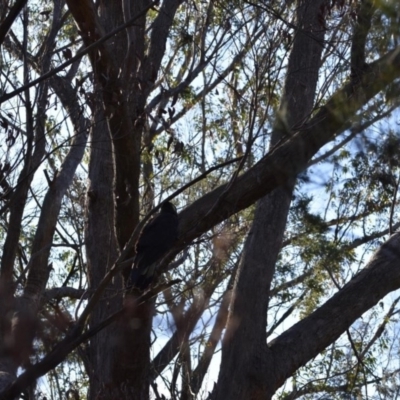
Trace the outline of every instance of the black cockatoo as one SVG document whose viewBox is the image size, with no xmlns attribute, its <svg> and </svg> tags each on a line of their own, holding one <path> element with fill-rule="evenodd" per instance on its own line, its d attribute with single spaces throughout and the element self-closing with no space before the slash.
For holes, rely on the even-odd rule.
<svg viewBox="0 0 400 400">
<path fill-rule="evenodd" d="M 178 218 L 175 206 L 169 202 L 165 202 L 161 207 L 160 213 L 151 220 L 143 229 L 136 244 L 136 254 L 130 276 L 128 286 L 136 288 L 143 291 L 149 286 L 153 279 L 158 262 L 160 262 L 162 258 L 172 247 L 177 238 L 178 230 Z"/>
</svg>

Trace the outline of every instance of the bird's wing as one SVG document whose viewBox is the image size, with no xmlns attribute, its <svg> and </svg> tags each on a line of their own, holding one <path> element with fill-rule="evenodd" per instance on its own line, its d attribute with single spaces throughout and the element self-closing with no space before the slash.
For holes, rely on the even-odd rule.
<svg viewBox="0 0 400 400">
<path fill-rule="evenodd" d="M 160 213 L 143 228 L 136 245 L 136 254 L 130 278 L 131 283 L 136 287 L 143 290 L 151 283 L 157 264 L 173 245 L 177 238 L 178 226 L 178 216 L 171 213 Z"/>
<path fill-rule="evenodd" d="M 177 225 L 178 219 L 176 215 L 162 213 L 158 215 L 150 222 L 144 227 L 139 237 L 136 247 L 138 253 L 150 247 L 155 248 L 161 245 L 162 247 L 165 242 L 172 242 L 176 239 L 177 231 Z"/>
</svg>

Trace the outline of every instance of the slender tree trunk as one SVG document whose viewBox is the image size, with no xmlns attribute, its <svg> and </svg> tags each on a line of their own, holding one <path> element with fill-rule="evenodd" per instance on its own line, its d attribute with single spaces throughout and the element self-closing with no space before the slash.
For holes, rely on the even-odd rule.
<svg viewBox="0 0 400 400">
<path fill-rule="evenodd" d="M 115 230 L 115 213 L 114 190 L 115 171 L 112 142 L 101 104 L 96 104 L 95 120 L 91 135 L 91 149 L 89 169 L 89 183 L 87 199 L 87 222 L 85 233 L 90 289 L 95 290 L 117 257 L 117 242 Z M 89 347 L 89 370 L 90 382 L 89 399 L 96 399 L 101 390 L 112 381 L 111 370 L 114 354 L 113 350 L 116 346 L 116 326 L 113 324 L 100 332 L 91 339 Z M 117 276 L 95 309 L 91 316 L 90 324 L 94 326 L 119 309 L 122 305 L 122 297 L 121 292 L 122 286 L 121 277 Z"/>
<path fill-rule="evenodd" d="M 107 399 L 119 398 L 128 400 L 144 400 L 149 398 L 150 374 L 150 359 L 151 337 L 152 322 L 154 313 L 154 301 L 150 300 L 138 306 L 135 302 L 135 295 L 128 295 L 124 302 L 127 307 L 127 311 L 125 315 L 117 324 L 118 334 L 118 345 L 114 358 L 113 377 L 114 387 L 119 386 Z"/>
<path fill-rule="evenodd" d="M 106 140 L 105 144 L 92 151 L 92 155 L 96 160 L 91 161 L 92 168 L 91 187 L 89 194 L 89 223 L 86 238 L 94 237 L 98 238 L 100 230 L 111 230 L 101 237 L 100 242 L 92 243 L 90 253 L 91 288 L 95 289 L 106 272 L 107 268 L 115 258 L 118 247 L 121 251 L 133 232 L 139 220 L 139 185 L 141 140 L 145 123 L 144 109 L 148 93 L 143 87 L 143 82 L 147 82 L 149 91 L 152 83 L 143 74 L 149 72 L 142 66 L 146 62 L 145 51 L 145 31 L 146 15 L 143 14 L 132 27 L 116 35 L 97 52 L 91 53 L 91 60 L 95 74 L 96 88 L 94 96 L 102 101 L 104 123 L 96 129 L 93 138 L 93 146 L 97 148 L 97 140 Z M 91 341 L 90 356 L 93 374 L 100 377 L 91 387 L 91 398 L 104 399 L 148 399 L 149 393 L 150 339 L 154 304 L 150 303 L 138 307 L 134 306 L 113 328 L 109 328 L 97 338 Z M 87 33 L 83 37 L 88 46 L 97 36 L 110 31 L 147 8 L 150 0 L 114 2 L 100 1 L 97 11 L 90 2 L 77 3 L 67 0 L 69 7 L 82 31 Z M 91 324 L 96 324 L 122 305 L 123 290 L 124 285 L 120 282 L 114 282 L 91 318 Z M 101 164 L 101 150 L 108 150 L 110 155 L 104 157 L 108 170 Z M 111 146 L 114 151 L 111 158 Z M 133 250 L 128 258 L 134 255 Z"/>
<path fill-rule="evenodd" d="M 266 344 L 266 331 L 270 284 L 275 270 L 275 265 L 281 246 L 295 181 L 293 179 L 275 190 L 269 195 L 258 201 L 251 230 L 246 240 L 231 303 L 230 312 L 223 344 L 222 359 L 216 395 L 217 400 L 229 399 L 242 400 L 271 398 L 277 387 L 274 372 L 274 363 Z M 276 125 L 271 141 L 271 147 L 285 135 L 289 134 L 300 127 L 308 118 L 313 105 L 322 49 L 323 32 L 318 19 L 318 15 L 322 1 L 300 0 L 297 14 L 298 22 L 289 62 L 284 95 Z"/>
</svg>

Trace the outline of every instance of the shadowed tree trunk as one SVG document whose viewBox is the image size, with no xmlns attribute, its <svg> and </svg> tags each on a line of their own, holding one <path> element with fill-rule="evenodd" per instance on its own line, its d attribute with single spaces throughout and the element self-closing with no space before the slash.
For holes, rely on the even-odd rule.
<svg viewBox="0 0 400 400">
<path fill-rule="evenodd" d="M 365 270 L 355 276 L 327 302 L 267 345 L 269 295 L 298 173 L 305 170 L 316 153 L 350 127 L 374 96 L 379 97 L 400 77 L 400 48 L 395 48 L 383 56 L 376 50 L 374 63 L 365 64 L 366 43 L 375 9 L 371 1 L 362 2 L 359 17 L 354 23 L 348 78 L 341 89 L 334 85 L 321 94 L 321 106 L 313 111 L 323 46 L 329 51 L 336 42 L 323 21 L 334 6 L 345 7 L 341 2 L 301 0 L 279 4 L 290 11 L 270 17 L 284 24 L 270 29 L 261 17 L 280 9 L 276 2 L 247 4 L 242 16 L 230 15 L 230 7 L 236 10 L 237 3 L 162 1 L 162 5 L 151 1 L 66 0 L 68 11 L 61 19 L 64 2 L 55 0 L 53 11 L 43 11 L 36 15 L 55 14 L 47 41 L 34 57 L 28 53 L 27 7 L 21 20 L 26 37 L 19 49 L 18 36 L 6 34 L 25 1 L 19 1 L 1 13 L 0 42 L 6 37 L 7 50 L 20 61 L 25 67 L 24 88 L 0 93 L 0 103 L 19 93 L 25 111 L 27 140 L 21 141 L 21 168 L 14 171 L 17 184 L 10 193 L 9 205 L 0 197 L 2 210 L 8 210 L 0 234 L 5 236 L 1 262 L 0 299 L 0 398 L 9 399 L 59 365 L 80 365 L 69 356 L 77 347 L 87 370 L 90 400 L 126 399 L 148 400 L 151 382 L 175 359 L 171 395 L 190 400 L 201 393 L 203 380 L 227 320 L 219 377 L 214 394 L 216 399 L 270 399 L 283 382 L 345 332 L 355 320 L 391 291 L 400 287 L 398 233 L 378 250 Z M 124 282 L 131 262 L 122 267 L 119 263 L 135 256 L 133 247 L 123 252 L 140 220 L 139 210 L 149 208 L 155 195 L 163 199 L 195 174 L 206 170 L 208 136 L 216 129 L 221 129 L 227 115 L 234 126 L 232 137 L 220 142 L 239 154 L 252 155 L 232 165 L 240 165 L 229 182 L 230 172 L 221 172 L 221 186 L 216 175 L 209 175 L 197 186 L 173 199 L 181 206 L 192 202 L 179 213 L 179 239 L 170 257 L 192 243 L 199 248 L 195 267 L 191 263 L 168 272 L 172 278 L 183 278 L 178 290 L 171 288 L 169 297 L 159 310 L 173 315 L 170 340 L 150 364 L 151 332 L 156 302 L 149 296 L 143 304 L 134 304 L 140 293 L 126 296 Z M 205 267 L 202 247 L 220 223 L 234 226 L 227 218 L 256 203 L 254 220 L 245 242 L 228 310 L 229 296 L 225 296 L 229 273 L 237 268 L 216 259 Z M 65 256 L 62 246 L 86 253 L 87 275 L 80 275 L 79 289 L 60 287 L 82 301 L 68 325 L 57 331 L 46 316 L 57 304 L 46 302 L 47 286 L 59 282 L 68 263 L 57 266 L 57 280 L 51 276 L 51 257 Z M 43 179 L 46 191 L 36 206 L 35 225 L 22 228 L 34 172 L 47 156 L 46 141 L 58 135 L 48 104 L 57 95 L 73 124 L 73 140 L 68 133 L 60 132 L 70 148 L 61 150 L 52 178 Z M 246 118 L 254 112 L 256 124 L 268 130 L 272 127 L 265 123 L 277 101 L 261 99 L 267 103 L 265 115 L 258 94 L 258 50 L 269 74 L 274 75 L 274 55 L 279 59 L 284 48 L 289 51 L 286 79 L 267 154 L 263 153 L 265 137 L 244 141 Z M 70 198 L 63 198 L 71 187 L 84 153 L 89 123 L 82 115 L 91 111 L 89 179 L 85 211 L 85 241 L 59 240 L 56 233 L 65 220 Z M 76 59 L 69 70 L 39 82 L 37 102 L 33 108 L 28 65 L 41 75 L 60 63 L 66 32 L 60 30 L 60 47 L 55 48 L 55 33 L 71 14 L 84 47 L 92 46 L 82 68 Z M 190 149 L 172 145 L 179 134 L 191 136 L 186 131 L 175 134 L 173 124 L 198 102 L 202 100 L 202 138 Z M 222 303 L 209 339 L 206 334 L 195 336 L 206 312 Z M 214 110 L 227 102 L 215 88 L 221 83 L 232 94 L 232 107 L 220 118 Z M 16 264 L 21 239 L 28 254 L 26 266 Z M 146 155 L 159 131 L 164 133 L 157 153 Z M 280 39 L 268 48 L 269 40 L 282 32 L 286 26 L 287 42 Z M 34 342 L 36 324 L 44 322 L 43 337 Z M 254 51 L 256 57 L 246 66 L 244 55 Z M 225 57 L 232 49 L 232 64 L 225 69 Z M 165 168 L 162 152 L 175 160 Z M 202 162 L 198 163 L 196 145 L 201 142 Z M 38 344 L 37 359 L 30 358 L 32 346 Z M 185 171 L 169 187 L 168 179 L 181 173 L 180 166 Z M 65 308 L 72 317 L 74 305 L 72 301 Z M 248 88 L 259 107 L 248 101 Z M 141 173 L 141 164 L 148 155 L 146 170 Z M 4 187 L 3 170 L 0 166 L 0 184 Z M 296 21 L 290 21 L 296 3 Z M 67 45 L 76 49 L 76 37 Z M 279 90 L 271 89 L 271 96 L 281 95 Z M 161 165 L 152 169 L 152 157 Z M 1 129 L 6 124 L 1 110 Z M 27 370 L 16 377 L 20 366 Z M 123 25 L 105 41 L 106 35 Z M 107 320 L 115 311 L 119 318 Z M 105 322 L 95 333 L 90 330 Z M 166 51 L 176 54 L 168 60 Z M 286 68 L 285 57 L 279 68 Z M 259 92 L 267 97 L 268 88 Z M 260 158 L 253 165 L 251 156 Z M 175 15 L 181 4 L 183 12 Z M 58 153 L 56 144 L 50 150 Z M 341 85 L 340 77 L 333 84 Z"/>
<path fill-rule="evenodd" d="M 154 21 L 150 47 L 146 55 L 145 50 L 146 39 L 145 34 L 146 14 L 152 3 L 148 0 L 136 2 L 100 2 L 98 16 L 91 0 L 86 0 L 79 3 L 67 0 L 67 4 L 81 31 L 85 44 L 89 45 L 102 36 L 138 15 L 134 24 L 118 34 L 90 54 L 91 63 L 95 72 L 96 87 L 95 96 L 102 99 L 105 120 L 108 127 L 108 137 L 112 137 L 115 167 L 115 190 L 116 212 L 115 217 L 116 235 L 120 251 L 124 248 L 139 220 L 139 183 L 141 142 L 145 125 L 146 116 L 144 111 L 148 95 L 153 88 L 164 52 L 167 33 L 179 4 L 176 0 L 164 2 L 160 14 Z M 104 347 L 100 350 L 110 355 L 107 359 L 95 359 L 95 371 L 102 369 L 106 376 L 111 371 L 112 379 L 102 380 L 104 393 L 97 393 L 97 387 L 91 391 L 92 395 L 101 398 L 110 398 L 145 399 L 149 397 L 149 380 L 150 356 L 150 338 L 153 310 L 150 303 L 134 308 L 129 318 L 132 323 L 128 323 L 125 319 L 115 329 L 120 333 L 116 341 L 103 341 Z M 111 260 L 117 252 L 114 241 L 110 240 L 110 256 L 103 260 L 103 266 L 95 262 L 98 278 L 104 275 L 104 260 Z M 102 123 L 100 127 L 94 129 L 93 140 L 108 138 L 103 132 L 107 125 Z M 109 299 L 109 311 L 118 308 L 121 302 L 121 293 L 113 299 Z M 108 312 L 102 308 L 91 319 L 93 324 L 99 323 Z M 111 219 L 110 202 L 106 208 L 96 212 L 103 214 L 106 209 Z M 99 243 L 93 243 L 94 248 L 87 251 L 94 254 Z M 94 230 L 89 221 L 89 232 Z M 133 251 L 127 257 L 135 255 Z M 96 220 L 94 213 L 92 223 Z M 110 175 L 108 182 L 112 182 Z"/>
<path fill-rule="evenodd" d="M 85 233 L 87 249 L 88 270 L 91 291 L 95 290 L 117 258 L 117 242 L 115 230 L 115 217 L 114 184 L 115 174 L 113 148 L 111 139 L 101 103 L 97 101 L 93 106 L 95 110 L 94 117 L 94 123 L 90 136 L 92 143 L 89 168 L 89 183 L 87 195 L 87 224 Z M 112 382 L 112 367 L 117 341 L 117 326 L 114 324 L 102 331 L 90 340 L 89 353 L 90 382 L 89 399 L 95 399 L 107 383 Z M 121 277 L 117 276 L 108 289 L 91 315 L 90 325 L 94 325 L 122 307 L 121 295 L 122 285 Z"/>
<path fill-rule="evenodd" d="M 221 367 L 218 382 L 216 399 L 221 400 L 228 398 L 239 400 L 271 398 L 275 390 L 269 383 L 274 381 L 274 361 L 270 355 L 266 342 L 267 314 L 270 284 L 275 270 L 275 264 L 282 245 L 283 236 L 295 181 L 293 177 L 270 194 L 258 201 L 251 230 L 246 240 L 234 288 L 223 346 Z M 313 105 L 320 64 L 324 34 L 318 16 L 323 0 L 319 1 L 300 0 L 297 12 L 297 28 L 290 56 L 283 97 L 275 130 L 271 140 L 271 147 L 304 124 L 309 119 Z"/>
</svg>

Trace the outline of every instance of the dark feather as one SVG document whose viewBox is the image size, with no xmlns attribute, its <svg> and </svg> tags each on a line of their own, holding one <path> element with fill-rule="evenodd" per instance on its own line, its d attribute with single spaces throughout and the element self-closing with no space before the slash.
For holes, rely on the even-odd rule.
<svg viewBox="0 0 400 400">
<path fill-rule="evenodd" d="M 157 264 L 168 252 L 173 246 L 177 238 L 178 230 L 178 216 L 174 205 L 169 202 L 167 202 L 162 205 L 160 213 L 155 217 L 143 228 L 136 245 L 136 255 L 130 277 L 129 286 L 133 286 L 141 290 L 146 289 L 153 280 Z"/>
</svg>

